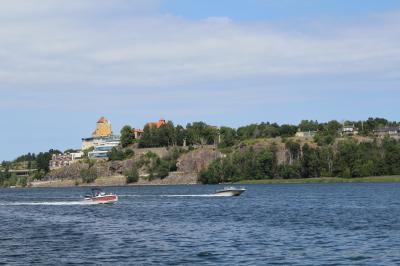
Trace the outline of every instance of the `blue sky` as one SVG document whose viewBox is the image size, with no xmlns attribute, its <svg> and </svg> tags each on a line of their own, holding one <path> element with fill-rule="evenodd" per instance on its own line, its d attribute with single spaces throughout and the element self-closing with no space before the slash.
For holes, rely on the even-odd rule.
<svg viewBox="0 0 400 266">
<path fill-rule="evenodd" d="M 116 133 L 126 123 L 140 129 L 147 121 L 155 121 L 162 117 L 180 124 L 201 120 L 214 125 L 238 126 L 263 121 L 272 121 L 282 123 L 297 123 L 302 119 L 330 120 L 365 119 L 373 115 L 399 121 L 397 105 L 400 94 L 400 2 L 392 0 L 245 0 L 194 1 L 186 0 L 116 0 L 112 1 L 74 0 L 4 0 L 0 12 L 0 110 L 2 117 L 0 160 L 10 160 L 23 153 L 44 151 L 53 148 L 64 150 L 68 148 L 80 148 L 80 138 L 90 136 L 99 117 L 104 116 L 110 119 Z"/>
<path fill-rule="evenodd" d="M 172 0 L 163 2 L 161 11 L 194 20 L 210 17 L 221 17 L 219 16 L 229 17 L 237 21 L 256 21 L 292 19 L 306 19 L 311 16 L 318 17 L 334 16 L 335 17 L 347 17 L 362 16 L 377 13 L 394 11 L 400 7 L 399 1 L 395 0 L 385 0 L 381 1 L 373 0 L 241 0 L 220 0 L 216 1 L 208 0 L 201 1 L 191 0 Z"/>
</svg>

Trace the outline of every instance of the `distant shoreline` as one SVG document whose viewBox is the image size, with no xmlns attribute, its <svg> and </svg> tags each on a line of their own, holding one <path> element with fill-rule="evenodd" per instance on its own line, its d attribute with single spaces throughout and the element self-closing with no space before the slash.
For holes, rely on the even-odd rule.
<svg viewBox="0 0 400 266">
<path fill-rule="evenodd" d="M 325 184 L 332 183 L 395 183 L 400 182 L 400 175 L 396 175 L 392 176 L 374 176 L 370 177 L 348 178 L 331 177 L 313 178 L 289 179 L 274 179 L 252 180 L 244 180 L 237 182 L 230 183 L 232 184 L 246 185 L 247 184 L 314 184 L 327 183 Z"/>
<path fill-rule="evenodd" d="M 400 175 L 396 175 L 392 176 L 375 176 L 371 177 L 349 178 L 328 177 L 316 178 L 287 179 L 274 179 L 252 180 L 245 180 L 237 182 L 225 183 L 227 186 L 228 184 L 241 185 L 274 184 L 323 184 L 346 183 L 400 183 Z M 58 188 L 65 187 L 91 187 L 96 186 L 100 187 L 111 186 L 140 186 L 155 185 L 159 186 L 182 185 L 194 185 L 194 183 L 175 183 L 168 184 L 156 182 L 143 182 L 127 184 L 125 182 L 125 177 L 121 176 L 114 176 L 112 177 L 105 177 L 97 179 L 95 183 L 82 183 L 76 184 L 74 180 L 70 179 L 47 181 L 35 181 L 30 184 L 30 187 L 39 187 L 43 188 L 58 187 Z"/>
</svg>

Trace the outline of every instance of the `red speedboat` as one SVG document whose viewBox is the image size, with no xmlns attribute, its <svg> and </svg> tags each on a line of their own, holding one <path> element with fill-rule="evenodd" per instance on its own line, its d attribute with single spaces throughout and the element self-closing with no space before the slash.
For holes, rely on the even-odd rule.
<svg viewBox="0 0 400 266">
<path fill-rule="evenodd" d="M 92 191 L 91 195 L 87 195 L 85 196 L 85 200 L 92 201 L 93 203 L 100 204 L 112 204 L 117 202 L 118 200 L 118 196 L 112 193 L 106 193 L 101 190 L 102 189 L 97 188 L 93 188 Z"/>
</svg>

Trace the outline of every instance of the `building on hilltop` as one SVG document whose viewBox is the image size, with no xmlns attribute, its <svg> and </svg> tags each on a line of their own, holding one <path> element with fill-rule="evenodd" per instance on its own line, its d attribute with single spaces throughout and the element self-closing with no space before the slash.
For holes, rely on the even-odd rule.
<svg viewBox="0 0 400 266">
<path fill-rule="evenodd" d="M 112 136 L 104 137 L 98 137 L 82 138 L 82 143 L 81 148 L 82 150 L 86 150 L 91 148 L 95 148 L 97 146 L 101 146 L 111 142 L 119 142 L 120 140 L 120 136 L 116 135 L 110 135 Z"/>
<path fill-rule="evenodd" d="M 58 154 L 54 154 L 53 153 L 52 158 L 49 163 L 49 169 L 52 170 L 62 168 L 62 167 L 70 165 L 83 157 L 83 152 L 75 152 L 77 153 Z"/>
<path fill-rule="evenodd" d="M 134 133 L 134 137 L 135 139 L 139 139 L 142 138 L 144 131 L 140 129 L 133 129 L 132 132 Z"/>
<path fill-rule="evenodd" d="M 298 132 L 297 131 L 295 135 L 296 137 L 305 138 L 310 138 L 315 136 L 317 132 L 315 131 L 300 131 L 300 128 Z"/>
<path fill-rule="evenodd" d="M 111 123 L 104 117 L 101 117 L 97 122 L 96 126 L 96 130 L 94 131 L 92 135 L 94 138 L 97 137 L 107 137 L 113 135 Z"/>
<path fill-rule="evenodd" d="M 160 121 L 154 122 L 149 122 L 144 126 L 147 126 L 151 128 L 156 128 L 158 129 L 163 125 L 167 124 L 165 119 L 163 118 L 162 118 L 158 120 Z M 132 129 L 132 133 L 134 134 L 134 139 L 138 139 L 142 138 L 143 134 L 144 134 L 144 130 L 140 129 Z"/>
<path fill-rule="evenodd" d="M 89 158 L 98 159 L 106 159 L 108 158 L 108 154 L 113 148 L 118 146 L 120 143 L 120 139 L 118 136 L 114 136 L 114 138 L 103 139 L 101 142 L 96 143 L 93 147 L 94 149 L 88 153 Z"/>
<path fill-rule="evenodd" d="M 119 136 L 113 135 L 112 128 L 110 121 L 104 117 L 102 117 L 97 121 L 95 130 L 92 134 L 92 137 L 86 138 L 82 138 L 82 143 L 81 148 L 82 150 L 86 150 L 96 146 L 103 145 L 106 143 L 111 142 L 119 141 Z"/>
<path fill-rule="evenodd" d="M 349 136 L 358 135 L 359 131 L 358 128 L 356 128 L 354 124 L 352 125 L 344 125 L 342 129 L 341 135 L 344 136 Z"/>
<path fill-rule="evenodd" d="M 93 150 L 88 153 L 89 158 L 108 158 L 108 152 L 112 150 L 112 149 L 120 144 L 120 136 L 113 135 L 111 124 L 105 117 L 101 117 L 96 124 L 96 130 L 93 132 L 92 137 L 86 138 L 82 138 L 82 143 L 81 150 L 87 150 L 92 148 Z"/>
<path fill-rule="evenodd" d="M 386 127 L 382 127 L 377 129 L 373 131 L 374 135 L 378 137 L 383 137 L 387 136 L 392 137 L 400 137 L 400 127 L 396 127 L 392 126 L 393 127 L 387 126 Z"/>
<path fill-rule="evenodd" d="M 162 125 L 166 124 L 166 120 L 163 118 L 162 118 L 157 122 L 150 122 L 146 124 L 147 126 L 152 127 L 160 128 Z"/>
</svg>

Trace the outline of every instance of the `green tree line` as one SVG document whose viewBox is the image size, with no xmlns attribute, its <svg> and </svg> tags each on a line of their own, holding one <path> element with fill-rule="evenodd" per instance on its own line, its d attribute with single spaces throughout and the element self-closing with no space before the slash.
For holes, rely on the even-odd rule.
<svg viewBox="0 0 400 266">
<path fill-rule="evenodd" d="M 146 125 L 141 139 L 135 139 L 132 127 L 128 125 L 123 127 L 121 131 L 121 144 L 123 148 L 137 142 L 139 147 L 154 147 L 183 146 L 185 143 L 187 146 L 204 145 L 217 145 L 221 148 L 229 147 L 233 146 L 241 141 L 250 139 L 282 137 L 282 138 L 293 137 L 299 131 L 303 131 L 307 132 L 311 131 L 315 133 L 315 140 L 319 145 L 332 144 L 336 138 L 340 135 L 343 124 L 349 125 L 354 125 L 362 136 L 369 136 L 373 135 L 373 131 L 379 128 L 389 126 L 400 126 L 398 122 L 389 121 L 383 118 L 370 118 L 364 121 L 346 121 L 342 123 L 335 120 L 321 123 L 311 120 L 302 120 L 298 125 L 284 124 L 280 125 L 276 123 L 264 122 L 257 124 L 252 124 L 236 128 L 238 129 L 224 126 L 218 128 L 207 124 L 203 122 L 195 122 L 187 124 L 186 127 L 179 125 L 175 126 L 173 122 L 169 121 L 158 128 L 154 126 Z"/>
<path fill-rule="evenodd" d="M 355 139 L 350 138 L 340 141 L 334 145 L 314 145 L 304 144 L 302 147 L 300 144 L 290 140 L 285 143 L 285 148 L 287 155 L 283 163 L 278 164 L 277 157 L 277 148 L 273 145 L 269 148 L 256 149 L 252 147 L 236 150 L 225 157 L 216 160 L 205 170 L 201 172 L 200 177 L 201 182 L 206 183 L 211 183 L 232 182 L 241 180 L 256 179 L 291 178 L 336 177 L 350 178 L 357 177 L 377 176 L 388 175 L 400 175 L 400 142 L 394 139 L 388 138 L 381 140 L 374 140 L 363 142 L 359 142 Z"/>
<path fill-rule="evenodd" d="M 53 154 L 59 154 L 63 152 L 55 149 L 51 149 L 46 152 L 41 152 L 37 154 L 33 153 L 29 153 L 21 156 L 12 161 L 2 161 L 0 170 L 0 186 L 10 186 L 19 185 L 23 186 L 26 185 L 26 177 L 18 177 L 8 171 L 11 169 L 27 168 L 30 169 L 37 169 L 37 170 L 33 177 L 35 179 L 41 179 L 45 174 L 49 172 L 49 163 L 51 159 Z"/>
</svg>

